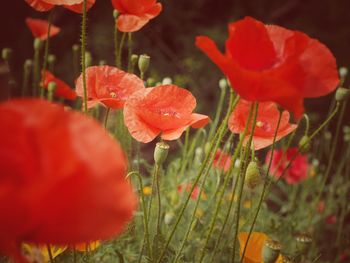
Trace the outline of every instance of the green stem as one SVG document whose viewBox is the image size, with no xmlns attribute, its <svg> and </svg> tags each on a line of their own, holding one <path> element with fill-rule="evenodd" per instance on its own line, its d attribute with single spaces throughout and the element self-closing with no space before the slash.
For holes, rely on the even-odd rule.
<svg viewBox="0 0 350 263">
<path fill-rule="evenodd" d="M 305 128 L 305 135 L 307 136 L 309 132 L 310 128 L 310 122 L 309 118 L 307 114 L 302 115 L 304 116 L 305 120 L 306 127 Z"/>
<path fill-rule="evenodd" d="M 210 128 L 209 135 L 209 140 L 211 140 L 218 125 L 222 111 L 222 109 L 224 104 L 226 93 L 226 89 L 227 89 L 226 87 L 222 89 L 221 90 L 218 106 L 214 120 Z"/>
<path fill-rule="evenodd" d="M 232 262 L 234 262 L 236 249 L 237 240 L 239 224 L 239 220 L 241 203 L 245 178 L 245 173 L 247 166 L 249 155 L 251 151 L 250 150 L 255 128 L 256 127 L 256 123 L 258 112 L 258 103 L 254 103 L 251 107 L 253 107 L 253 120 L 249 138 L 247 144 L 245 148 L 244 156 L 244 160 L 241 160 L 240 167 L 240 169 L 243 168 L 238 175 L 241 176 L 241 182 L 239 190 L 238 198 L 237 202 L 236 217 L 234 236 L 232 258 Z"/>
<path fill-rule="evenodd" d="M 161 228 L 161 201 L 160 188 L 159 171 L 160 168 L 157 164 L 156 167 L 156 179 L 155 177 L 156 183 L 156 189 L 158 205 L 157 222 L 157 234 L 160 234 Z"/>
<path fill-rule="evenodd" d="M 49 256 L 50 263 L 54 263 L 54 259 L 52 254 L 51 247 L 48 243 L 46 246 L 47 247 L 47 251 Z"/>
<path fill-rule="evenodd" d="M 132 48 L 133 43 L 132 38 L 132 34 L 130 31 L 128 34 L 128 72 L 132 72 L 132 65 L 131 60 L 132 52 L 133 46 Z"/>
<path fill-rule="evenodd" d="M 43 66 L 41 75 L 40 88 L 40 98 L 44 98 L 44 95 L 45 91 L 43 81 L 44 81 L 45 73 L 47 68 L 49 52 L 50 35 L 52 24 L 53 16 L 54 12 L 54 8 L 53 8 L 49 15 L 48 20 L 48 27 L 47 38 L 45 42 L 44 55 Z"/>
<path fill-rule="evenodd" d="M 35 98 L 38 94 L 38 87 L 40 76 L 40 47 L 36 47 L 35 49 L 34 47 L 34 54 L 33 63 L 34 61 L 33 70 L 32 87 L 32 94 Z"/>
<path fill-rule="evenodd" d="M 104 124 L 104 128 L 107 129 L 108 119 L 111 108 L 109 107 L 108 107 L 105 114 Z"/>
<path fill-rule="evenodd" d="M 121 63 L 122 57 L 122 52 L 125 41 L 126 35 L 126 33 L 123 33 L 122 36 L 119 46 L 118 50 L 117 59 L 117 67 L 120 68 L 122 67 L 122 61 Z"/>
<path fill-rule="evenodd" d="M 83 100 L 84 112 L 86 113 L 88 112 L 87 101 L 87 95 L 88 97 L 87 90 L 86 70 L 86 36 L 87 16 L 87 0 L 83 0 L 83 16 L 82 21 L 81 40 L 81 59 L 82 73 L 83 85 L 84 95 Z"/>
<path fill-rule="evenodd" d="M 23 81 L 22 92 L 22 96 L 27 96 L 28 89 L 30 80 L 30 78 L 32 67 L 30 61 L 32 60 L 27 60 L 24 65 L 23 72 Z"/>
<path fill-rule="evenodd" d="M 262 203 L 264 199 L 267 187 L 269 180 L 269 172 L 272 164 L 274 149 L 275 151 L 275 146 L 276 140 L 282 117 L 282 112 L 280 112 L 274 136 L 271 150 L 270 157 L 265 180 L 263 187 L 262 193 L 261 194 L 256 212 L 254 216 L 253 221 L 249 230 L 248 236 L 246 241 L 244 247 L 242 255 L 240 262 L 242 263 L 243 261 L 249 240 L 252 233 L 258 216 L 261 208 Z"/>
<path fill-rule="evenodd" d="M 114 27 L 114 50 L 115 62 L 115 66 L 118 67 L 118 53 L 119 55 L 118 50 L 118 29 L 116 25 Z"/>
</svg>

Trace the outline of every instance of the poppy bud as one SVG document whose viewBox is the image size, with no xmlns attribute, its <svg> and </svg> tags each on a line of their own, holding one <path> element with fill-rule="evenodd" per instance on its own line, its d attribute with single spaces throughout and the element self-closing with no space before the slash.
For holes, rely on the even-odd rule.
<svg viewBox="0 0 350 263">
<path fill-rule="evenodd" d="M 157 143 L 155 148 L 154 155 L 154 159 L 156 164 L 160 166 L 161 165 L 163 164 L 167 157 L 170 146 L 167 144 L 163 142 L 158 142 L 160 143 Z"/>
<path fill-rule="evenodd" d="M 168 225 L 172 223 L 174 221 L 175 215 L 173 212 L 166 212 L 165 216 L 164 217 L 164 221 L 166 225 Z"/>
<path fill-rule="evenodd" d="M 54 82 L 49 82 L 48 87 L 48 99 L 49 101 L 53 101 L 53 96 L 57 87 L 57 84 Z"/>
<path fill-rule="evenodd" d="M 10 61 L 12 57 L 13 51 L 11 48 L 3 48 L 2 51 L 2 59 L 6 61 Z"/>
<path fill-rule="evenodd" d="M 54 70 L 53 71 L 54 67 L 54 66 L 56 62 L 56 56 L 52 54 L 51 53 L 48 57 L 48 63 L 49 69 L 52 73 Z"/>
<path fill-rule="evenodd" d="M 133 70 L 135 68 L 138 62 L 139 56 L 135 54 L 132 54 L 130 60 L 131 58 L 131 63 Z"/>
<path fill-rule="evenodd" d="M 340 67 L 339 72 L 340 77 L 343 79 L 348 75 L 348 69 L 345 67 Z"/>
<path fill-rule="evenodd" d="M 247 184 L 247 186 L 251 189 L 253 189 L 260 184 L 261 180 L 260 175 L 260 170 L 258 165 L 256 161 L 251 161 L 248 165 L 246 172 L 246 175 L 245 180 Z"/>
<path fill-rule="evenodd" d="M 350 95 L 350 93 L 348 89 L 346 88 L 340 87 L 336 90 L 335 97 L 336 101 L 341 102 L 342 102 L 348 99 Z"/>
<path fill-rule="evenodd" d="M 73 52 L 77 53 L 78 51 L 79 53 L 80 46 L 78 44 L 74 44 L 72 47 Z"/>
<path fill-rule="evenodd" d="M 26 70 L 30 71 L 33 66 L 33 61 L 31 59 L 27 59 L 24 64 L 24 70 Z"/>
<path fill-rule="evenodd" d="M 309 137 L 306 135 L 304 135 L 300 140 L 298 144 L 299 146 L 300 152 L 304 153 L 309 151 L 311 146 L 310 145 Z"/>
<path fill-rule="evenodd" d="M 207 155 L 209 153 L 210 149 L 210 144 L 211 143 L 207 142 L 204 147 L 204 153 Z"/>
<path fill-rule="evenodd" d="M 301 255 L 307 253 L 310 247 L 312 242 L 312 238 L 309 235 L 305 234 L 300 234 L 296 236 L 297 246 L 297 248 Z"/>
<path fill-rule="evenodd" d="M 171 85 L 173 82 L 171 78 L 169 77 L 165 77 L 162 81 L 162 85 Z"/>
<path fill-rule="evenodd" d="M 140 56 L 138 62 L 138 66 L 141 73 L 142 74 L 143 74 L 148 70 L 150 62 L 150 56 L 149 56 L 145 54 L 141 55 Z"/>
<path fill-rule="evenodd" d="M 201 147 L 197 147 L 195 150 L 195 159 L 200 162 L 201 162 L 201 161 L 203 157 L 203 149 Z"/>
<path fill-rule="evenodd" d="M 86 53 L 85 51 L 85 61 L 86 67 L 90 67 L 92 64 L 92 58 L 91 53 L 87 51 Z"/>
<path fill-rule="evenodd" d="M 35 38 L 34 41 L 34 49 L 36 50 L 40 50 L 42 47 L 43 43 L 39 38 Z"/>
<path fill-rule="evenodd" d="M 107 63 L 105 60 L 100 60 L 99 63 L 100 66 L 104 66 L 108 64 Z"/>
<path fill-rule="evenodd" d="M 150 87 L 156 86 L 154 85 L 156 84 L 154 79 L 152 78 L 148 78 L 146 82 L 147 82 L 147 86 Z"/>
<path fill-rule="evenodd" d="M 115 20 L 119 15 L 118 9 L 117 11 L 116 8 L 113 12 L 113 16 Z"/>
<path fill-rule="evenodd" d="M 269 239 L 265 241 L 262 251 L 262 255 L 263 261 L 265 263 L 274 263 L 278 257 L 281 249 L 281 246 L 279 242 L 272 240 Z"/>
<path fill-rule="evenodd" d="M 220 79 L 219 84 L 220 89 L 226 89 L 228 86 L 227 80 L 225 78 L 221 78 L 223 79 Z"/>
</svg>

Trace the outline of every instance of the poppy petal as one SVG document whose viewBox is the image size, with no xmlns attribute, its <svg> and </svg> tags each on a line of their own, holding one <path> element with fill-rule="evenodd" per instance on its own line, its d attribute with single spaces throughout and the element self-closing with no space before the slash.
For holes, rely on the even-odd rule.
<svg viewBox="0 0 350 263">
<path fill-rule="evenodd" d="M 32 33 L 34 38 L 38 38 L 42 40 L 46 40 L 48 35 L 49 24 L 48 21 L 39 19 L 27 18 L 26 18 L 25 22 Z M 53 25 L 51 25 L 50 30 L 50 37 L 57 35 L 60 31 L 60 28 L 57 27 Z"/>
<path fill-rule="evenodd" d="M 50 10 L 55 6 L 53 5 L 41 0 L 25 0 L 30 6 L 36 10 L 41 12 L 45 12 Z"/>
<path fill-rule="evenodd" d="M 83 14 L 83 3 L 79 3 L 81 4 L 68 5 L 64 5 L 65 8 L 77 13 L 81 14 L 82 12 Z M 96 0 L 87 0 L 87 10 L 88 12 L 93 5 L 94 5 Z"/>
<path fill-rule="evenodd" d="M 209 123 L 210 119 L 207 115 L 197 114 L 198 113 L 194 113 L 191 115 L 191 119 L 190 124 L 193 128 L 201 128 L 205 126 Z"/>
<path fill-rule="evenodd" d="M 55 77 L 52 73 L 47 70 L 46 70 L 45 74 L 44 72 L 43 83 L 44 87 L 47 88 L 49 83 L 51 82 L 55 82 L 56 84 L 55 96 L 64 98 L 68 100 L 75 100 L 77 97 L 77 95 L 75 91 L 70 88 L 68 84 L 67 84 L 61 80 Z"/>
<path fill-rule="evenodd" d="M 134 32 L 139 30 L 149 22 L 149 18 L 146 16 L 139 16 L 127 14 L 122 14 L 118 16 L 116 23 L 116 25 L 119 31 L 124 32 Z"/>
</svg>

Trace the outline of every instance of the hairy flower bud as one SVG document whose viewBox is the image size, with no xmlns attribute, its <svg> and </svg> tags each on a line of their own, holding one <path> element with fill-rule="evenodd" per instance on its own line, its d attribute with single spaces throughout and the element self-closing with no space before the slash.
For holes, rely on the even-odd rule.
<svg viewBox="0 0 350 263">
<path fill-rule="evenodd" d="M 167 144 L 163 142 L 158 142 L 160 143 L 157 143 L 155 148 L 154 155 L 154 159 L 156 164 L 160 166 L 161 165 L 163 164 L 167 157 L 170 146 Z"/>
<path fill-rule="evenodd" d="M 150 63 L 150 56 L 149 56 L 145 54 L 139 56 L 138 65 L 139 69 L 141 73 L 142 74 L 143 74 L 148 70 Z"/>
<path fill-rule="evenodd" d="M 272 240 L 269 239 L 265 241 L 262 251 L 262 255 L 263 261 L 265 263 L 274 263 L 278 257 L 281 249 L 281 246 L 279 242 Z"/>
<path fill-rule="evenodd" d="M 306 135 L 304 135 L 300 140 L 298 144 L 300 151 L 300 152 L 304 153 L 309 151 L 311 146 L 310 145 L 309 137 Z"/>
<path fill-rule="evenodd" d="M 253 189 L 260 184 L 261 180 L 260 174 L 260 170 L 257 162 L 255 161 L 251 161 L 248 165 L 247 167 L 245 180 L 249 188 Z"/>
</svg>

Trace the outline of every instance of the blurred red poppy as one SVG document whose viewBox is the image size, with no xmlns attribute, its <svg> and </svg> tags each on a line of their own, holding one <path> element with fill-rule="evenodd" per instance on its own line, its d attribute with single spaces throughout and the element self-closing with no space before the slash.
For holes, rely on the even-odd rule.
<svg viewBox="0 0 350 263">
<path fill-rule="evenodd" d="M 0 211 L 5 211 L 0 218 L 0 252 L 13 257 L 20 261 L 19 250 L 20 242 L 28 242 L 36 244 L 73 245 L 78 243 L 109 239 L 122 231 L 123 227 L 132 217 L 136 204 L 136 197 L 126 178 L 127 162 L 121 147 L 113 140 L 99 124 L 92 119 L 78 112 L 66 111 L 63 106 L 53 104 L 43 100 L 33 99 L 11 100 L 0 105 L 0 122 L 3 126 L 0 130 Z"/>
<path fill-rule="evenodd" d="M 144 82 L 134 74 L 125 72 L 115 67 L 109 66 L 93 66 L 86 69 L 88 105 L 88 108 L 94 107 L 96 104 L 101 103 L 108 107 L 115 109 L 122 108 L 128 97 L 135 92 L 141 89 L 145 89 Z M 82 74 L 76 81 L 76 91 L 79 97 L 83 97 L 84 95 Z"/>
<path fill-rule="evenodd" d="M 229 170 L 231 163 L 231 155 L 225 152 L 220 149 L 218 149 L 215 155 L 213 163 L 213 166 L 217 168 L 221 169 L 225 172 L 227 172 Z"/>
<path fill-rule="evenodd" d="M 67 84 L 61 80 L 55 77 L 52 73 L 47 70 L 46 70 L 44 74 L 43 75 L 43 85 L 46 89 L 47 88 L 49 83 L 51 82 L 55 82 L 56 84 L 55 96 L 67 99 L 68 100 L 75 100 L 77 96 L 76 92 L 70 88 L 68 84 Z"/>
<path fill-rule="evenodd" d="M 295 154 L 298 156 L 296 157 L 286 172 L 283 176 L 283 179 L 289 184 L 296 184 L 306 179 L 307 177 L 308 164 L 307 160 L 307 156 L 303 155 L 299 153 L 297 154 L 298 148 L 290 148 L 285 152 L 282 150 L 275 150 L 273 154 L 272 162 L 271 166 L 270 173 L 274 175 L 278 178 L 282 175 L 282 173 Z M 270 160 L 271 152 L 270 150 L 266 156 L 266 163 L 268 164 Z"/>
<path fill-rule="evenodd" d="M 55 6 L 62 6 L 68 9 L 77 13 L 82 13 L 83 11 L 83 0 L 25 0 L 29 5 L 38 11 L 43 12 L 49 11 L 50 10 Z M 87 10 L 89 10 L 94 4 L 96 0 L 87 0 Z"/>
<path fill-rule="evenodd" d="M 180 194 L 182 193 L 185 188 L 185 190 L 188 194 L 189 193 L 192 187 L 192 184 L 190 183 L 186 183 L 188 184 L 183 184 L 179 185 L 177 189 Z M 196 200 L 198 197 L 200 190 L 198 186 L 195 186 L 195 187 L 192 193 L 191 192 L 191 197 L 189 197 L 193 200 Z"/>
<path fill-rule="evenodd" d="M 26 21 L 26 23 L 32 34 L 34 38 L 38 38 L 43 41 L 47 39 L 48 35 L 48 31 L 49 25 L 48 21 L 40 19 L 27 18 Z M 50 32 L 50 37 L 57 35 L 60 31 L 60 28 L 57 27 L 53 25 L 51 25 Z"/>
<path fill-rule="evenodd" d="M 216 45 L 210 38 L 202 36 L 196 38 L 196 45 L 213 60 L 230 80 L 232 86 L 241 97 L 249 101 L 257 101 L 261 102 L 270 101 L 276 102 L 299 118 L 303 112 L 303 99 L 322 96 L 331 92 L 337 87 L 339 80 L 335 58 L 325 45 L 301 32 L 289 30 L 278 26 L 264 24 L 250 17 L 246 17 L 240 21 L 229 24 L 229 37 L 226 42 L 226 51 L 223 55 L 218 49 Z"/>
<path fill-rule="evenodd" d="M 173 85 L 163 85 L 152 88 L 147 88 L 136 92 L 126 101 L 124 109 L 124 121 L 132 137 L 141 142 L 146 143 L 151 141 L 161 134 L 161 138 L 165 140 L 174 140 L 178 139 L 187 127 L 191 126 L 195 128 L 200 128 L 206 125 L 209 121 L 208 116 L 194 113 L 192 112 L 196 106 L 196 100 L 192 94 L 187 90 Z"/>
<path fill-rule="evenodd" d="M 116 21 L 116 25 L 119 31 L 126 32 L 134 32 L 140 30 L 144 26 L 152 19 L 159 15 L 162 10 L 162 4 L 155 1 L 157 0 L 112 0 L 112 3 L 115 9 L 120 13 Z"/>
<path fill-rule="evenodd" d="M 253 137 L 253 142 L 255 150 L 258 150 L 272 145 L 280 114 L 276 104 L 272 102 L 264 102 L 259 104 L 257 119 Z M 241 99 L 237 105 L 231 115 L 229 121 L 229 129 L 234 133 L 243 133 L 248 118 L 249 112 L 252 102 Z M 281 139 L 290 133 L 297 128 L 297 124 L 290 124 L 289 121 L 290 116 L 287 111 L 283 111 L 282 114 L 281 120 L 277 134 L 276 141 Z M 249 129 L 247 134 L 244 139 L 243 143 L 246 144 L 249 138 L 251 131 L 251 125 L 249 125 Z"/>
</svg>

